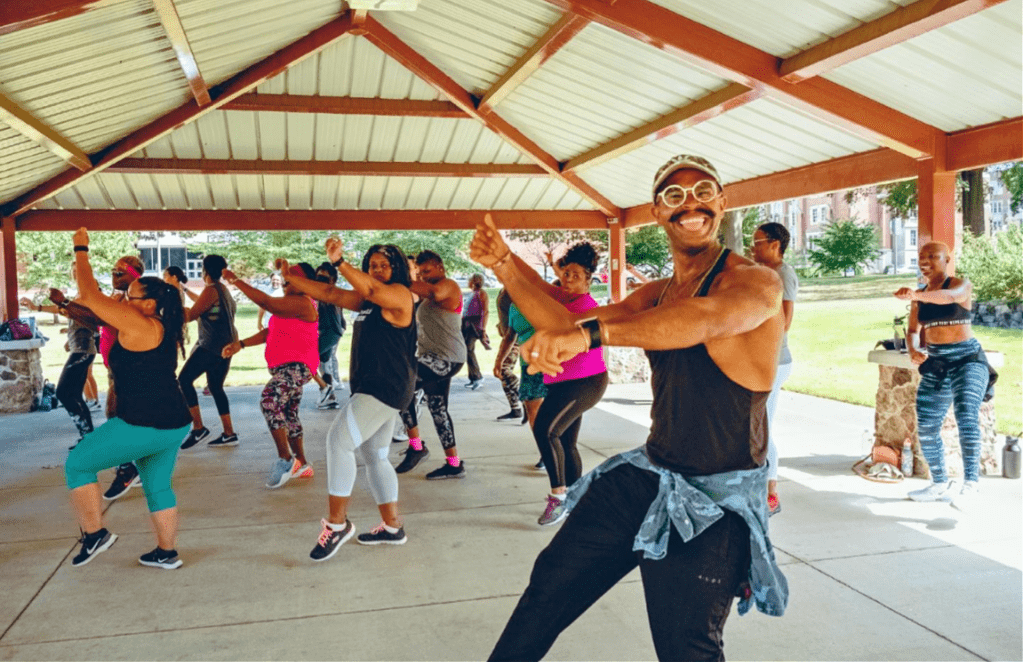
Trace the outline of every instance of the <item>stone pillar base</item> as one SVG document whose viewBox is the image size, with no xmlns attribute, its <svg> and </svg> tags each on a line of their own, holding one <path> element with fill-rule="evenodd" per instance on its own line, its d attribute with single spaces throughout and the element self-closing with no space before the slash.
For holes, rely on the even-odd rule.
<svg viewBox="0 0 1023 662">
<path fill-rule="evenodd" d="M 891 447 L 901 454 L 904 440 L 909 437 L 914 453 L 914 476 L 930 478 L 930 471 L 921 450 L 917 430 L 915 403 L 920 376 L 916 369 L 881 364 L 879 368 L 880 374 L 875 411 L 875 444 Z M 979 419 L 982 437 L 981 460 L 981 473 L 985 475 L 1001 475 L 1001 452 L 997 445 L 994 401 L 981 404 Z M 941 437 L 945 453 L 946 473 L 951 477 L 961 477 L 963 473 L 963 463 L 958 430 L 951 406 L 942 424 Z"/>
<path fill-rule="evenodd" d="M 25 341 L 0 342 L 0 414 L 13 413 L 23 413 L 31 411 L 33 403 L 42 391 L 43 375 L 39 348 L 43 341 L 34 339 Z"/>
<path fill-rule="evenodd" d="M 604 359 L 608 370 L 609 382 L 613 384 L 636 383 L 643 383 L 649 381 L 651 375 L 650 366 L 643 350 L 638 348 L 624 347 L 604 347 Z"/>
</svg>

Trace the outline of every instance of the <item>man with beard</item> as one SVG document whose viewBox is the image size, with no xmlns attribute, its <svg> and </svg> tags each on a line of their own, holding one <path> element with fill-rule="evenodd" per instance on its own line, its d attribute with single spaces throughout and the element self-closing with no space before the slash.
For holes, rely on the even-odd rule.
<svg viewBox="0 0 1023 662">
<path fill-rule="evenodd" d="M 491 655 L 492 660 L 539 660 L 565 628 L 633 568 L 640 567 L 655 650 L 660 659 L 723 659 L 722 629 L 735 595 L 743 598 L 738 611 L 745 613 L 753 602 L 764 613 L 781 616 L 787 602 L 787 585 L 776 564 L 767 533 L 766 403 L 772 384 L 784 327 L 778 274 L 720 246 L 717 233 L 727 204 L 716 168 L 700 157 L 680 154 L 663 165 L 654 178 L 652 214 L 667 235 L 674 260 L 674 276 L 646 284 L 620 303 L 572 314 L 530 281 L 538 276 L 510 252 L 489 216 L 472 241 L 472 259 L 491 268 L 538 331 L 521 349 L 532 370 L 556 375 L 566 359 L 604 344 L 645 348 L 652 367 L 652 424 L 646 445 L 609 459 L 575 484 L 565 503 L 571 514 L 536 562 L 528 586 Z"/>
<path fill-rule="evenodd" d="M 416 390 L 422 389 L 436 429 L 446 456 L 445 464 L 425 476 L 429 480 L 434 480 L 466 477 L 466 470 L 458 455 L 453 424 L 448 409 L 451 379 L 459 371 L 466 360 L 466 347 L 461 331 L 462 295 L 460 287 L 453 279 L 447 278 L 442 258 L 435 251 L 423 250 L 416 258 L 418 277 L 410 286 L 411 291 L 422 299 L 416 314 L 418 329 L 417 355 L 418 365 Z M 414 398 L 412 403 L 402 414 L 409 438 L 409 446 L 402 461 L 396 468 L 397 473 L 407 473 L 429 456 L 429 452 L 419 435 L 416 402 Z"/>
</svg>

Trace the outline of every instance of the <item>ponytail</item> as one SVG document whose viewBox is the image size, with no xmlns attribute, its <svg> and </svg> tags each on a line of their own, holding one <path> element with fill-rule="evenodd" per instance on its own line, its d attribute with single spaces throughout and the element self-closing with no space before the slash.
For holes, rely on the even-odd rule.
<svg viewBox="0 0 1023 662">
<path fill-rule="evenodd" d="M 184 338 L 185 320 L 180 291 L 176 288 L 155 277 L 143 277 L 137 281 L 144 287 L 146 298 L 154 300 L 156 304 L 156 313 L 162 321 L 165 335 L 168 334 L 180 351 L 183 359 L 185 357 Z"/>
</svg>

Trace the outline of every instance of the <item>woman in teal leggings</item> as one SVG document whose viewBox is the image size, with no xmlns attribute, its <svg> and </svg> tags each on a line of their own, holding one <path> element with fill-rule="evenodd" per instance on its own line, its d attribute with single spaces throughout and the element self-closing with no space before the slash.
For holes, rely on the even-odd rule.
<svg viewBox="0 0 1023 662">
<path fill-rule="evenodd" d="M 175 376 L 178 352 L 182 346 L 184 316 L 179 291 L 158 278 L 146 277 L 132 282 L 123 300 L 116 300 L 101 294 L 89 262 L 87 231 L 82 227 L 73 236 L 80 302 L 118 330 L 118 338 L 109 355 L 109 367 L 118 386 L 116 416 L 89 434 L 70 452 L 65 465 L 66 480 L 82 534 L 80 551 L 71 562 L 75 566 L 83 565 L 116 542 L 117 536 L 103 527 L 101 495 L 96 472 L 133 461 L 138 469 L 156 533 L 157 548 L 139 558 L 142 565 L 170 569 L 180 567 L 182 563 L 175 550 L 177 511 L 171 480 L 178 449 L 190 426 L 191 417 Z"/>
</svg>

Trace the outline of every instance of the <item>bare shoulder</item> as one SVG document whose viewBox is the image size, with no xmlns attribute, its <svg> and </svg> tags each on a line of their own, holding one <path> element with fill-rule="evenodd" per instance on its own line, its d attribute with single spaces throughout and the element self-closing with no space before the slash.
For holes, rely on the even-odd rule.
<svg viewBox="0 0 1023 662">
<path fill-rule="evenodd" d="M 671 278 L 669 277 L 647 282 L 629 295 L 623 300 L 621 305 L 625 307 L 632 312 L 638 312 L 655 307 L 660 297 Z"/>
<path fill-rule="evenodd" d="M 774 269 L 759 264 L 745 257 L 732 252 L 727 258 L 725 267 L 719 277 L 715 279 L 711 292 L 727 290 L 743 287 L 755 288 L 769 293 L 775 290 L 780 292 L 782 288 L 781 278 Z"/>
</svg>

